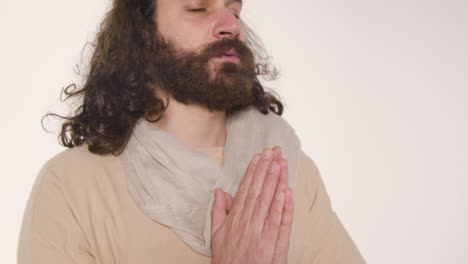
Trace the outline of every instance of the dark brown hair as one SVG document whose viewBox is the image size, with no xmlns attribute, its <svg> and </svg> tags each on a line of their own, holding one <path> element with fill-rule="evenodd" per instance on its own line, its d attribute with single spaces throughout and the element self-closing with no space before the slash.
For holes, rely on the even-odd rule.
<svg viewBox="0 0 468 264">
<path fill-rule="evenodd" d="M 159 47 L 155 37 L 157 31 L 153 16 L 156 6 L 155 0 L 115 0 L 111 9 L 106 15 L 96 36 L 89 68 L 83 87 L 79 88 L 74 84 L 68 86 L 62 91 L 66 100 L 70 98 L 83 100 L 71 116 L 63 116 L 53 113 L 49 113 L 43 117 L 54 116 L 64 119 L 59 136 L 59 140 L 62 145 L 71 148 L 86 143 L 90 151 L 97 154 L 111 154 L 118 155 L 123 151 L 137 121 L 142 117 L 155 123 L 161 117 L 166 107 L 161 99 L 154 94 L 154 86 L 158 77 L 149 60 L 151 51 Z M 270 66 L 268 62 L 269 58 L 258 38 L 246 24 L 241 22 L 247 38 L 247 44 L 252 50 L 255 56 L 257 75 L 269 80 L 276 79 L 278 74 L 276 68 Z M 278 97 L 266 91 L 259 80 L 255 78 L 253 86 L 253 106 L 262 113 L 267 115 L 270 110 L 279 116 L 283 113 L 283 106 Z M 156 115 L 157 119 L 150 119 Z"/>
</svg>

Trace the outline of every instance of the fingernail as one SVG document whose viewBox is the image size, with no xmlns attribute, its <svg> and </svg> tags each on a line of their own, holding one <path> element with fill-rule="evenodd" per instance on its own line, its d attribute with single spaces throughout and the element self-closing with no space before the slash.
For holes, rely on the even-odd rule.
<svg viewBox="0 0 468 264">
<path fill-rule="evenodd" d="M 260 159 L 261 156 L 258 154 L 257 153 L 254 157 L 253 162 L 255 164 L 257 164 Z"/>
<path fill-rule="evenodd" d="M 277 147 L 278 157 L 281 158 L 282 152 L 281 148 L 279 147 Z"/>
<path fill-rule="evenodd" d="M 262 153 L 262 157 L 266 160 L 271 159 L 271 158 L 273 154 L 271 149 L 267 149 Z"/>
</svg>

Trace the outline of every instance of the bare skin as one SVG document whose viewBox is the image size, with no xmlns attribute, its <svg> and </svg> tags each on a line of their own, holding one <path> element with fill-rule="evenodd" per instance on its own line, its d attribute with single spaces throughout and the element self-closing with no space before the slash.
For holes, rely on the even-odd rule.
<svg viewBox="0 0 468 264">
<path fill-rule="evenodd" d="M 287 161 L 281 157 L 281 150 L 276 146 L 273 150 L 267 148 L 260 154 L 254 156 L 245 174 L 235 199 L 219 188 L 215 190 L 215 200 L 212 213 L 212 264 L 236 263 L 249 264 L 257 263 L 272 264 L 287 264 L 289 241 L 293 216 L 293 208 L 292 191 L 288 186 Z"/>
</svg>

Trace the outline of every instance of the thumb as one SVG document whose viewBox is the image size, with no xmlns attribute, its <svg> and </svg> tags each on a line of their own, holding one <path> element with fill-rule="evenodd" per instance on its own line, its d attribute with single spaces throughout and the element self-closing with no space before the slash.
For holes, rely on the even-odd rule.
<svg viewBox="0 0 468 264">
<path fill-rule="evenodd" d="M 211 232 L 212 237 L 221 226 L 224 222 L 227 216 L 227 202 L 224 195 L 224 191 L 218 188 L 214 190 L 214 193 L 215 197 L 212 210 Z"/>
<path fill-rule="evenodd" d="M 226 201 L 227 208 L 226 210 L 228 214 L 231 210 L 233 205 L 234 199 L 228 192 L 224 192 L 225 197 Z"/>
</svg>

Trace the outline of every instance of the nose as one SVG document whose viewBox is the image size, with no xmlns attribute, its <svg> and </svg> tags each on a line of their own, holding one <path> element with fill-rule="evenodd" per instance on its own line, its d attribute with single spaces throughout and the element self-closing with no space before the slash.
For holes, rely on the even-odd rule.
<svg viewBox="0 0 468 264">
<path fill-rule="evenodd" d="M 235 17 L 231 10 L 227 8 L 222 8 L 218 13 L 216 17 L 213 30 L 213 34 L 215 38 L 235 38 L 239 37 L 240 32 L 241 28 L 240 21 L 239 19 Z"/>
</svg>

